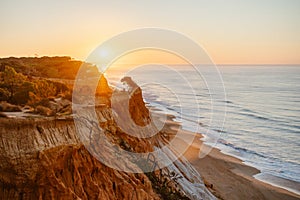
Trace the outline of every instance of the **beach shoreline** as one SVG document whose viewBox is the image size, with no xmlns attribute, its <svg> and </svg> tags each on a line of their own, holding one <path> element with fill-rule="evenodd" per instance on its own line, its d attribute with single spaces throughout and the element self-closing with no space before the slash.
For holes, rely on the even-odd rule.
<svg viewBox="0 0 300 200">
<path fill-rule="evenodd" d="M 250 167 L 252 167 L 258 170 L 259 172 L 253 175 L 253 176 L 255 179 L 279 188 L 284 189 L 288 191 L 297 194 L 295 195 L 300 195 L 300 183 L 292 180 L 277 176 L 262 172 L 259 168 L 259 167 L 252 163 L 249 163 L 243 160 L 243 157 L 236 156 L 235 154 L 232 154 L 225 151 L 220 148 L 216 147 L 213 147 L 221 151 L 219 153 L 239 159 L 242 163 Z M 203 141 L 205 145 L 205 139 L 204 141 L 202 137 L 201 140 L 202 141 Z"/>
<path fill-rule="evenodd" d="M 183 155 L 200 174 L 207 188 L 219 199 L 228 199 L 232 200 L 247 199 L 269 199 L 280 200 L 284 199 L 289 200 L 293 200 L 300 199 L 300 195 L 295 192 L 288 190 L 288 188 L 283 188 L 274 184 L 255 178 L 261 171 L 258 169 L 245 163 L 240 159 L 233 156 L 235 155 L 230 155 L 223 152 L 218 148 L 207 145 L 203 140 L 204 136 L 200 133 L 196 133 L 182 129 L 180 122 L 176 122 L 176 117 L 172 115 L 164 113 L 159 113 L 166 116 L 165 126 L 168 132 L 170 132 L 172 136 L 170 140 L 176 145 L 188 144 L 186 138 L 179 138 L 174 135 L 174 132 L 181 135 L 185 134 L 189 138 L 194 137 L 193 141 L 186 150 Z M 208 152 L 207 155 L 202 158 L 198 157 L 201 151 L 204 152 Z"/>
<path fill-rule="evenodd" d="M 183 132 L 186 134 L 194 134 L 194 139 L 192 143 L 188 148 L 184 154 L 184 156 L 199 173 L 201 175 L 206 186 L 217 198 L 222 199 L 273 199 L 277 200 L 285 199 L 289 200 L 296 199 L 300 199 L 300 195 L 288 190 L 257 179 L 253 176 L 260 173 L 260 171 L 254 167 L 247 165 L 240 159 L 224 153 L 219 149 L 206 145 L 204 141 L 200 140 L 204 137 L 199 133 L 195 133 L 181 129 L 180 127 L 175 127 L 179 131 Z M 208 154 L 202 158 L 199 158 L 200 150 L 206 150 L 210 150 Z M 167 122 L 171 129 L 174 129 L 174 124 L 175 123 Z M 179 138 L 174 137 L 175 140 Z"/>
</svg>

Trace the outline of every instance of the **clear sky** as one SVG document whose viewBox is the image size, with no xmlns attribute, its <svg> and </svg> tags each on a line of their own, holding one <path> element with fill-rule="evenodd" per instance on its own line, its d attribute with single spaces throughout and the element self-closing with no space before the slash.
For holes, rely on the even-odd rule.
<svg viewBox="0 0 300 200">
<path fill-rule="evenodd" d="M 122 1 L 91 1 L 67 0 L 63 1 L 53 0 L 49 1 L 37 0 L 18 1 L 14 0 L 0 0 L 0 57 L 19 56 L 67 55 L 79 59 L 85 59 L 88 54 L 102 42 L 119 33 L 133 29 L 145 27 L 158 27 L 170 29 L 180 32 L 192 38 L 205 48 L 215 62 L 221 64 L 253 64 L 257 63 L 266 64 L 300 64 L 300 0 L 198 0 L 192 1 L 160 0 L 142 1 L 138 0 Z"/>
</svg>

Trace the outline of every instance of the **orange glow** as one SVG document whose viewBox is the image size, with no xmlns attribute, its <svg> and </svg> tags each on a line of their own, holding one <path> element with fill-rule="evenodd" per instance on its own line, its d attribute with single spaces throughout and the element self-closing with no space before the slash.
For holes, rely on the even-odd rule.
<svg viewBox="0 0 300 200">
<path fill-rule="evenodd" d="M 122 66 L 127 65 L 139 65 L 152 63 L 155 64 L 189 64 L 184 59 L 180 57 L 175 54 L 165 51 L 159 50 L 149 49 L 145 49 L 147 50 L 139 50 L 131 52 L 121 57 L 114 62 L 113 63 L 110 67 L 111 68 L 115 68 L 122 65 Z"/>
</svg>

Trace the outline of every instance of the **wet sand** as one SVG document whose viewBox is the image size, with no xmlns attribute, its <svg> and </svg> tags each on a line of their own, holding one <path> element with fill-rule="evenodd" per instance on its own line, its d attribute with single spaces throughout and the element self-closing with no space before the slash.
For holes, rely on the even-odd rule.
<svg viewBox="0 0 300 200">
<path fill-rule="evenodd" d="M 249 199 L 258 200 L 262 199 L 279 200 L 293 200 L 300 199 L 300 196 L 296 194 L 281 188 L 265 183 L 254 178 L 253 175 L 258 174 L 259 170 L 250 166 L 245 165 L 242 161 L 234 157 L 221 153 L 219 149 L 209 147 L 200 140 L 202 135 L 179 129 L 180 132 L 189 135 L 194 135 L 195 137 L 192 144 L 187 150 L 184 155 L 201 175 L 206 185 L 213 194 L 220 199 L 231 200 Z M 207 155 L 202 158 L 199 158 L 200 148 L 202 152 L 211 149 Z M 174 124 L 170 124 L 174 128 Z M 177 142 L 183 142 L 182 140 Z"/>
</svg>

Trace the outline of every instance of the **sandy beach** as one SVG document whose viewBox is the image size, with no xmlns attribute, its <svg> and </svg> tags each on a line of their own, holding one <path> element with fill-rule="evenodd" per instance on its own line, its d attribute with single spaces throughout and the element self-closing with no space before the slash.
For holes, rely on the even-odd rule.
<svg viewBox="0 0 300 200">
<path fill-rule="evenodd" d="M 196 134 L 193 142 L 184 155 L 202 176 L 206 185 L 213 194 L 220 199 L 230 200 L 251 199 L 259 200 L 257 199 L 288 200 L 292 200 L 300 199 L 300 196 L 281 188 L 265 183 L 254 178 L 253 175 L 259 173 L 258 169 L 246 165 L 240 160 L 231 156 L 221 153 L 219 149 L 213 148 L 208 155 L 201 159 L 198 157 L 200 149 L 204 143 L 200 140 L 202 136 L 200 134 Z M 187 134 L 194 134 L 184 130 L 178 130 L 184 132 Z"/>
<path fill-rule="evenodd" d="M 180 145 L 186 145 L 187 138 L 194 137 L 193 141 L 184 154 L 185 157 L 199 173 L 202 177 L 206 186 L 218 199 L 231 200 L 251 199 L 256 200 L 293 200 L 300 199 L 300 196 L 287 190 L 277 187 L 254 178 L 253 176 L 261 172 L 257 169 L 245 164 L 239 159 L 223 153 L 218 148 L 212 148 L 203 143 L 201 134 L 188 131 L 181 129 L 180 123 L 173 121 L 174 116 L 168 114 L 165 122 L 166 128 L 173 136 L 177 131 L 177 134 L 186 135 L 186 138 L 180 139 L 177 137 L 172 137 L 172 143 L 174 143 L 174 147 L 178 147 Z M 200 149 L 202 150 L 212 149 L 204 158 L 199 158 Z"/>
</svg>

